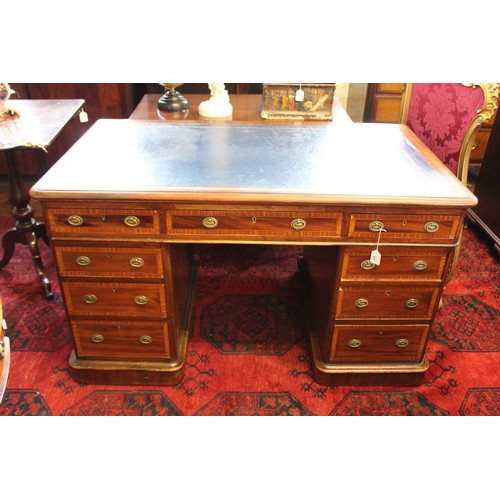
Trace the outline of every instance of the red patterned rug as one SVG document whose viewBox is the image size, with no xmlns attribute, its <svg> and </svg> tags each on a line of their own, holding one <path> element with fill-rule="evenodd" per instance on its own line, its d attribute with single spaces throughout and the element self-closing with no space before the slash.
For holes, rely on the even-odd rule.
<svg viewBox="0 0 500 500">
<path fill-rule="evenodd" d="M 50 303 L 43 298 L 28 248 L 18 245 L 12 260 L 0 273 L 0 289 L 12 350 L 10 376 L 0 415 L 386 415 L 500 415 L 500 268 L 488 243 L 472 229 L 466 229 L 458 267 L 452 281 L 448 286 L 428 346 L 429 369 L 423 385 L 416 387 L 324 387 L 314 381 L 311 374 L 311 362 L 306 340 L 297 272 L 297 248 L 288 246 L 263 246 L 223 245 L 200 246 L 201 261 L 195 305 L 194 334 L 189 346 L 186 375 L 176 386 L 123 386 L 79 384 L 68 370 L 68 358 L 72 349 L 70 336 L 50 249 L 40 242 L 43 261 L 56 298 Z M 0 229 L 3 234 L 11 223 L 7 218 L 1 218 Z"/>
</svg>

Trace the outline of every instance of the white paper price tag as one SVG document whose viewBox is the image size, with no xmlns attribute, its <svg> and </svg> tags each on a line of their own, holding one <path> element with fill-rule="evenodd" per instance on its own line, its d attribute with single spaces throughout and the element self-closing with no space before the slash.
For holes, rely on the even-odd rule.
<svg viewBox="0 0 500 500">
<path fill-rule="evenodd" d="M 300 102 L 302 102 L 304 99 L 304 92 L 300 87 L 296 92 L 295 97 L 295 101 Z"/>
<path fill-rule="evenodd" d="M 79 116 L 79 118 L 81 123 L 85 123 L 88 122 L 88 114 L 83 110 L 81 110 Z"/>
<path fill-rule="evenodd" d="M 376 265 L 380 265 L 381 257 L 381 255 L 378 249 L 376 249 L 372 251 L 370 257 L 370 262 Z"/>
</svg>

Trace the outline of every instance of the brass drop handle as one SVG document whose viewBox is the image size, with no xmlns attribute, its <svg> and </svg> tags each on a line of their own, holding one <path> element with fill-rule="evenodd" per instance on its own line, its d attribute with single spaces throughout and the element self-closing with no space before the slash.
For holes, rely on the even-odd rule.
<svg viewBox="0 0 500 500">
<path fill-rule="evenodd" d="M 407 308 L 411 309 L 416 308 L 419 304 L 419 303 L 418 299 L 412 298 L 410 299 L 408 299 L 405 304 Z"/>
<path fill-rule="evenodd" d="M 396 341 L 396 346 L 400 348 L 404 348 L 408 346 L 409 344 L 409 340 L 405 339 L 406 338 L 401 338 Z"/>
<path fill-rule="evenodd" d="M 95 343 L 102 343 L 104 340 L 104 336 L 100 334 L 95 334 L 91 336 L 91 341 Z"/>
<path fill-rule="evenodd" d="M 414 262 L 413 267 L 414 270 L 419 271 L 425 270 L 427 267 L 427 262 L 423 260 L 419 260 Z"/>
<path fill-rule="evenodd" d="M 424 226 L 424 230 L 429 233 L 434 233 L 438 231 L 439 229 L 439 225 L 437 222 L 431 221 L 432 222 L 427 222 Z"/>
<path fill-rule="evenodd" d="M 379 221 L 374 221 L 369 224 L 369 230 L 373 232 L 380 232 L 383 228 L 384 230 L 384 226 L 383 222 Z"/>
<path fill-rule="evenodd" d="M 374 268 L 375 266 L 376 265 L 369 260 L 366 260 L 361 263 L 361 268 L 365 270 L 370 270 Z"/>
<path fill-rule="evenodd" d="M 367 306 L 368 306 L 368 300 L 364 298 L 360 298 L 355 301 L 355 306 L 358 308 L 363 308 Z"/>
<path fill-rule="evenodd" d="M 152 337 L 147 335 L 144 335 L 139 338 L 140 343 L 147 345 L 152 343 L 153 341 Z"/>
<path fill-rule="evenodd" d="M 84 302 L 88 304 L 92 304 L 96 302 L 97 302 L 97 296 L 94 294 L 85 294 L 83 298 Z"/>
<path fill-rule="evenodd" d="M 91 261 L 91 260 L 89 257 L 85 256 L 78 256 L 76 259 L 76 263 L 81 266 L 86 266 L 90 265 Z"/>
<path fill-rule="evenodd" d="M 218 219 L 214 217 L 205 217 L 202 221 L 203 228 L 204 227 L 208 229 L 213 229 L 217 227 L 219 223 Z"/>
<path fill-rule="evenodd" d="M 148 303 L 148 299 L 147 297 L 143 295 L 139 295 L 134 298 L 134 302 L 139 305 L 145 305 Z"/>
<path fill-rule="evenodd" d="M 128 216 L 124 218 L 124 222 L 127 226 L 131 227 L 135 227 L 139 226 L 141 222 L 139 218 L 135 216 Z"/>
<path fill-rule="evenodd" d="M 2 359 L 6 356 L 7 352 L 7 350 L 6 346 L 3 341 L 0 341 L 0 359 Z"/>
<path fill-rule="evenodd" d="M 291 221 L 291 227 L 295 230 L 303 230 L 307 226 L 307 222 L 303 219 L 301 218 L 297 218 Z"/>
<path fill-rule="evenodd" d="M 67 218 L 67 222 L 72 226 L 81 226 L 83 223 L 83 219 L 81 216 L 75 215 L 71 215 Z"/>
<path fill-rule="evenodd" d="M 348 346 L 352 348 L 356 348 L 361 346 L 362 342 L 358 339 L 352 339 L 348 341 Z"/>
<path fill-rule="evenodd" d="M 135 258 L 131 258 L 129 262 L 130 266 L 134 267 L 135 268 L 139 268 L 144 266 L 144 261 L 142 258 L 138 257 L 133 257 Z"/>
</svg>

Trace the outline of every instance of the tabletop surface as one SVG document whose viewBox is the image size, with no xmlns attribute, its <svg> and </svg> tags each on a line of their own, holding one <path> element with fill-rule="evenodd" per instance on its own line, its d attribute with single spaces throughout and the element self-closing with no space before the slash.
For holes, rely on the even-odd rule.
<svg viewBox="0 0 500 500">
<path fill-rule="evenodd" d="M 246 199 L 260 202 L 313 200 L 328 203 L 400 203 L 471 206 L 476 203 L 474 196 L 404 125 L 360 123 L 299 126 L 291 125 L 257 124 L 152 122 L 129 120 L 100 120 L 56 163 L 32 189 L 32 195 L 37 198 L 64 198 L 68 196 L 88 199 L 190 199 L 241 201 Z"/>
<path fill-rule="evenodd" d="M 49 147 L 64 127 L 76 114 L 82 107 L 85 101 L 81 99 L 69 99 L 59 100 L 51 99 L 35 100 L 13 99 L 8 102 L 8 107 L 17 112 L 18 116 L 8 118 L 0 122 L 0 149 L 27 148 L 40 148 L 44 149 Z"/>
<path fill-rule="evenodd" d="M 261 117 L 261 111 L 262 95 L 258 94 L 229 94 L 230 102 L 233 107 L 233 112 L 231 116 L 220 118 L 207 118 L 198 114 L 198 107 L 200 103 L 210 98 L 210 94 L 186 94 L 185 96 L 189 104 L 188 110 L 184 112 L 165 112 L 158 109 L 158 101 L 163 94 L 145 94 L 130 116 L 130 119 L 141 120 L 179 121 L 192 122 L 205 122 L 220 123 L 224 122 L 241 123 L 269 123 L 270 121 Z M 332 113 L 334 121 L 352 122 L 352 121 L 341 104 L 339 98 L 335 96 L 333 100 Z M 279 120 L 272 119 L 272 123 L 297 124 L 305 125 L 323 123 L 328 123 L 328 121 L 310 120 L 301 120 L 297 119 Z"/>
</svg>

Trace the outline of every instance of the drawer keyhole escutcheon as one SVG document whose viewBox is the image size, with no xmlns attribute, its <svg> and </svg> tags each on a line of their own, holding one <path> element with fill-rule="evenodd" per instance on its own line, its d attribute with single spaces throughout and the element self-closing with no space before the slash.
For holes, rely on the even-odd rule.
<svg viewBox="0 0 500 500">
<path fill-rule="evenodd" d="M 356 348 L 361 346 L 362 342 L 358 339 L 352 339 L 348 341 L 348 346 L 352 348 Z"/>
<path fill-rule="evenodd" d="M 83 298 L 84 302 L 88 304 L 92 304 L 96 302 L 97 302 L 97 296 L 94 294 L 85 294 Z"/>
<path fill-rule="evenodd" d="M 379 221 L 374 221 L 369 224 L 369 230 L 373 232 L 380 232 L 384 227 L 384 226 L 383 222 Z"/>
<path fill-rule="evenodd" d="M 409 345 L 409 341 L 407 339 L 403 338 L 396 340 L 396 346 L 400 348 L 404 348 L 408 346 Z"/>
<path fill-rule="evenodd" d="M 368 300 L 364 298 L 360 298 L 355 301 L 355 306 L 358 308 L 363 308 L 367 306 L 368 306 Z"/>
<path fill-rule="evenodd" d="M 152 343 L 153 341 L 152 337 L 147 335 L 144 335 L 139 338 L 140 343 L 147 345 Z"/>
<path fill-rule="evenodd" d="M 302 230 L 307 226 L 307 222 L 304 219 L 298 218 L 291 221 L 291 227 L 295 230 Z"/>
<path fill-rule="evenodd" d="M 255 223 L 253 224 L 257 223 L 257 217 L 253 216 L 255 217 L 252 217 L 252 223 Z"/>
<path fill-rule="evenodd" d="M 142 258 L 138 257 L 133 257 L 135 258 L 131 258 L 129 262 L 131 266 L 135 268 L 139 268 L 144 266 L 144 261 Z"/>
<path fill-rule="evenodd" d="M 439 229 L 439 224 L 436 222 L 431 221 L 433 222 L 429 222 L 424 225 L 424 230 L 429 233 L 434 233 L 438 231 Z"/>
<path fill-rule="evenodd" d="M 85 256 L 78 256 L 76 259 L 76 263 L 81 266 L 87 266 L 91 263 L 91 259 L 89 257 Z"/>
<path fill-rule="evenodd" d="M 376 265 L 369 260 L 366 260 L 361 263 L 361 268 L 365 270 L 370 270 L 374 268 L 375 266 Z"/>
<path fill-rule="evenodd" d="M 104 340 L 104 336 L 100 334 L 95 334 L 91 336 L 91 341 L 95 343 L 102 343 Z"/>
<path fill-rule="evenodd" d="M 128 216 L 124 218 L 124 222 L 127 226 L 132 227 L 136 227 L 140 225 L 140 220 L 138 217 L 134 216 Z"/>
<path fill-rule="evenodd" d="M 207 228 L 208 229 L 213 229 L 217 227 L 219 223 L 218 219 L 214 217 L 207 217 L 203 219 L 202 223 L 203 227 Z"/>
<path fill-rule="evenodd" d="M 144 305 L 148 303 L 148 299 L 146 296 L 140 295 L 138 296 L 136 296 L 134 300 L 136 304 L 140 305 Z"/>
<path fill-rule="evenodd" d="M 425 270 L 427 267 L 427 262 L 423 260 L 417 260 L 419 261 L 415 261 L 413 265 L 414 270 L 419 271 Z"/>
<path fill-rule="evenodd" d="M 83 218 L 80 216 L 76 215 L 72 215 L 67 218 L 67 222 L 72 226 L 81 226 L 83 223 Z"/>
<path fill-rule="evenodd" d="M 418 299 L 413 298 L 406 300 L 406 307 L 410 309 L 416 308 L 417 307 L 419 303 Z"/>
</svg>

